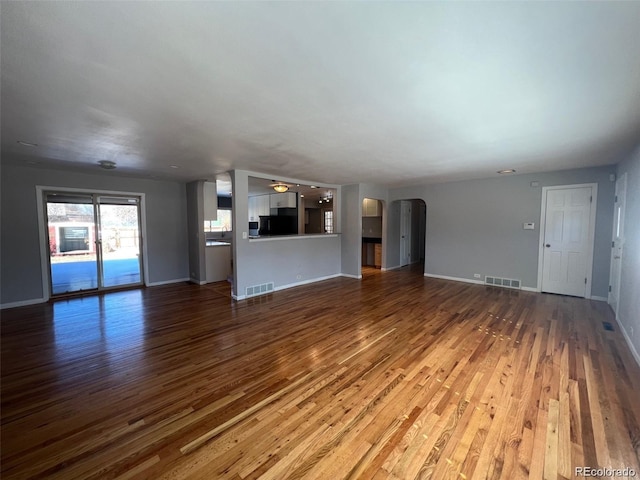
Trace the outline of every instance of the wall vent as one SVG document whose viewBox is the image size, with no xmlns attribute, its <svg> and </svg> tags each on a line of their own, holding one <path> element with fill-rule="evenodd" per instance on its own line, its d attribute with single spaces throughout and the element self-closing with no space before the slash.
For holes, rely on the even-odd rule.
<svg viewBox="0 0 640 480">
<path fill-rule="evenodd" d="M 274 283 L 272 282 L 262 284 L 248 287 L 246 287 L 246 297 L 250 297 L 273 292 L 274 288 Z"/>
<path fill-rule="evenodd" d="M 521 282 L 520 280 L 489 276 L 485 276 L 485 285 L 500 286 L 509 288 L 520 289 L 521 287 Z"/>
</svg>

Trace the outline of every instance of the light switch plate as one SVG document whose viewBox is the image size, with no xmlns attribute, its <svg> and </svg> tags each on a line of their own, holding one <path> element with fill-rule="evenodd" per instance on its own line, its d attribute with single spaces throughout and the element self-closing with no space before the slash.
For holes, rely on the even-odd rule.
<svg viewBox="0 0 640 480">
<path fill-rule="evenodd" d="M 247 232 L 242 232 L 242 239 L 247 239 Z"/>
</svg>

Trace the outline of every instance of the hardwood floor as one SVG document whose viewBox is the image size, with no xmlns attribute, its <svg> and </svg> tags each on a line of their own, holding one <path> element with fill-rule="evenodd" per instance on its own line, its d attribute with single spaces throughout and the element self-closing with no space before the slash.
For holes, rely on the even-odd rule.
<svg viewBox="0 0 640 480">
<path fill-rule="evenodd" d="M 182 284 L 68 300 L 2 312 L 2 479 L 95 479 L 115 478 L 174 479 L 369 479 L 576 478 L 575 467 L 630 467 L 640 474 L 640 369 L 630 354 L 606 303 L 437 280 L 406 270 L 366 272 L 362 281 L 340 278 L 238 302 L 232 301 L 225 283 L 200 287 Z M 605 331 L 602 321 L 612 322 L 616 331 Z"/>
</svg>

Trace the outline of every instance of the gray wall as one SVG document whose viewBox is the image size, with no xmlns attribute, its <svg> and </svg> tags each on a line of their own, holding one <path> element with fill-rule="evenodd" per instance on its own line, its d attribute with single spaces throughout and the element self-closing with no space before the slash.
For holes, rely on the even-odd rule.
<svg viewBox="0 0 640 480">
<path fill-rule="evenodd" d="M 598 183 L 592 290 L 591 295 L 607 298 L 608 289 L 614 184 L 608 176 L 616 171 L 614 166 L 535 174 L 521 175 L 394 189 L 390 191 L 390 200 L 412 198 L 422 198 L 427 204 L 427 221 L 425 273 L 474 280 L 473 274 L 500 276 L 522 280 L 523 287 L 537 288 L 541 198 L 541 187 L 568 184 Z M 523 222 L 536 222 L 535 230 L 522 230 Z M 389 230 L 388 237 L 397 236 L 397 230 Z M 531 181 L 539 181 L 539 187 L 530 187 Z"/>
<path fill-rule="evenodd" d="M 617 176 L 627 173 L 627 184 L 624 229 L 625 240 L 621 273 L 621 287 L 618 312 L 618 320 L 622 325 L 635 350 L 636 358 L 640 363 L 640 302 L 640 145 L 629 158 L 618 166 Z"/>
<path fill-rule="evenodd" d="M 342 250 L 341 263 L 341 272 L 346 275 L 357 277 L 361 275 L 361 217 L 362 201 L 360 195 L 360 185 L 355 184 L 342 187 L 341 192 L 342 217 L 341 252 Z"/>
<path fill-rule="evenodd" d="M 248 178 L 256 173 L 236 170 L 231 173 L 234 203 L 234 225 L 233 240 L 234 262 L 234 280 L 233 291 L 236 296 L 243 297 L 247 287 L 274 281 L 274 288 L 283 287 L 341 274 L 341 236 L 321 237 L 283 238 L 267 241 L 252 241 L 242 238 L 242 233 L 248 230 Z M 339 223 L 340 215 L 336 214 L 337 218 Z M 340 203 L 335 208 L 340 209 Z"/>
<path fill-rule="evenodd" d="M 36 185 L 88 189 L 145 193 L 147 229 L 147 247 L 149 271 L 148 283 L 166 282 L 188 278 L 188 255 L 186 229 L 186 202 L 185 187 L 182 183 L 121 177 L 106 173 L 97 175 L 67 171 L 23 167 L 3 163 L 1 175 L 1 212 L 0 273 L 1 277 L 0 304 L 5 305 L 20 302 L 36 301 L 43 298 L 41 264 L 36 199 Z"/>
<path fill-rule="evenodd" d="M 187 229 L 188 241 L 189 263 L 189 276 L 191 280 L 197 283 L 206 282 L 206 276 L 205 239 L 201 236 L 204 235 L 204 181 L 200 180 L 187 183 L 186 186 L 187 212 Z"/>
</svg>

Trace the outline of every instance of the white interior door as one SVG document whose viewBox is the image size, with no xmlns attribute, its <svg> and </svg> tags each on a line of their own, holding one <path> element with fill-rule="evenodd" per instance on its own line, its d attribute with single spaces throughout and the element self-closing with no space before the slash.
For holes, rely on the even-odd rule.
<svg viewBox="0 0 640 480">
<path fill-rule="evenodd" d="M 401 202 L 400 243 L 400 266 L 408 266 L 411 261 L 411 202 L 402 200 Z"/>
<path fill-rule="evenodd" d="M 587 296 L 588 266 L 591 262 L 592 240 L 590 225 L 593 192 L 591 186 L 586 187 L 550 188 L 546 189 L 546 200 L 543 245 L 542 291 L 545 292 L 584 297 Z"/>
<path fill-rule="evenodd" d="M 617 315 L 619 297 L 621 274 L 621 267 L 624 243 L 624 219 L 626 192 L 626 173 L 616 181 L 615 192 L 614 217 L 611 259 L 610 281 L 608 301 L 614 311 Z"/>
</svg>

